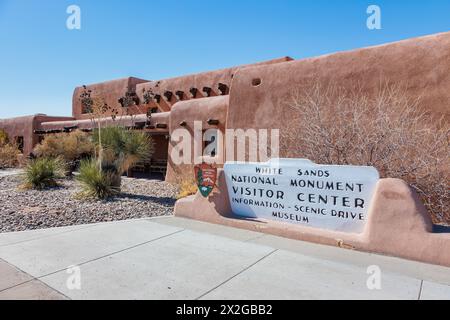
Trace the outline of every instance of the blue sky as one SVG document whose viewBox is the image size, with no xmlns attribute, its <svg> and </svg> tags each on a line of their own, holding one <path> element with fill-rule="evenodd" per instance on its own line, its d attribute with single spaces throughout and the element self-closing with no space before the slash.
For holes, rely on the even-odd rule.
<svg viewBox="0 0 450 320">
<path fill-rule="evenodd" d="M 297 59 L 388 42 L 450 30 L 450 0 L 371 0 L 146 0 L 39 0 L 0 0 L 0 118 L 4 118 L 41 112 L 51 115 L 71 115 L 71 102 L 73 90 L 76 86 L 129 76 L 134 76 L 146 79 L 158 79 L 260 61 L 288 55 Z M 369 30 L 366 26 L 366 8 L 372 4 L 380 6 L 382 14 L 382 30 Z M 81 30 L 70 30 L 66 29 L 67 7 L 73 3 L 81 8 Z"/>
</svg>

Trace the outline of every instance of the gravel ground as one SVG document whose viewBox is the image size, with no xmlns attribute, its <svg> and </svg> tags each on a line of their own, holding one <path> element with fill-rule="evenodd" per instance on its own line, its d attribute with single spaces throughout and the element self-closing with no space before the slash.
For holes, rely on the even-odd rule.
<svg viewBox="0 0 450 320">
<path fill-rule="evenodd" d="M 20 177 L 16 175 L 0 177 L 0 232 L 9 232 L 92 223 L 167 215 L 172 214 L 175 201 L 176 187 L 158 180 L 150 180 L 122 178 L 122 194 L 114 199 L 106 201 L 94 201 L 78 200 L 73 197 L 79 190 L 75 181 L 71 180 L 65 180 L 60 183 L 60 187 L 43 191 L 28 190 L 24 191 L 18 189 L 20 182 Z"/>
</svg>

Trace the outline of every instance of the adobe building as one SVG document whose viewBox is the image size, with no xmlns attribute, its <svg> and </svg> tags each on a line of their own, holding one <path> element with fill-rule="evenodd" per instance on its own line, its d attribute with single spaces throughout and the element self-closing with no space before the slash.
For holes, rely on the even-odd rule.
<svg viewBox="0 0 450 320">
<path fill-rule="evenodd" d="M 170 138 L 178 128 L 194 132 L 194 121 L 200 121 L 204 130 L 213 129 L 223 133 L 228 129 L 283 129 L 283 119 L 290 116 L 282 105 L 298 90 L 312 82 L 335 83 L 349 91 L 357 85 L 359 90 L 370 95 L 384 82 L 402 85 L 408 98 L 422 98 L 420 107 L 436 119 L 443 117 L 448 121 L 450 110 L 450 32 L 447 32 L 383 45 L 300 60 L 294 60 L 288 57 L 250 65 L 156 81 L 133 78 L 120 79 L 76 88 L 73 95 L 72 117 L 52 117 L 40 114 L 32 116 L 0 120 L 0 128 L 4 129 L 12 140 L 17 142 L 25 156 L 29 155 L 36 144 L 48 134 L 75 130 L 92 131 L 97 124 L 92 120 L 91 107 L 83 99 L 86 94 L 101 98 L 112 109 L 99 120 L 104 125 L 118 121 L 126 127 L 143 130 L 153 137 L 156 149 L 152 162 L 156 168 L 164 167 L 165 179 L 170 182 L 175 182 L 183 175 L 193 176 L 194 164 L 176 165 L 169 155 L 176 145 Z M 406 182 L 396 179 L 380 179 L 376 185 L 365 228 L 362 233 L 349 233 L 265 220 L 237 219 L 230 207 L 229 193 L 226 186 L 224 170 L 218 169 L 216 189 L 207 199 L 199 194 L 177 200 L 174 213 L 179 216 L 237 227 L 310 242 L 390 255 L 431 263 L 450 266 L 450 233 L 433 233 L 433 224 L 422 203 Z M 206 147 L 201 136 L 200 146 Z"/>
<path fill-rule="evenodd" d="M 78 130 L 91 131 L 95 125 L 92 120 L 91 110 L 83 104 L 82 94 L 88 91 L 94 97 L 100 97 L 111 107 L 118 111 L 122 124 L 128 127 L 144 130 L 154 138 L 156 149 L 152 161 L 160 167 L 167 167 L 165 179 L 174 182 L 180 174 L 193 174 L 193 165 L 175 166 L 169 156 L 173 146 L 169 137 L 174 130 L 181 128 L 192 130 L 194 121 L 201 121 L 203 129 L 216 129 L 223 132 L 227 129 L 266 129 L 277 128 L 283 131 L 282 116 L 285 111 L 281 106 L 282 102 L 288 99 L 294 90 L 299 90 L 306 83 L 313 81 L 324 83 L 333 82 L 350 89 L 356 85 L 366 92 L 374 92 L 381 82 L 402 83 L 411 97 L 421 97 L 423 108 L 435 117 L 444 116 L 448 118 L 450 107 L 450 32 L 447 32 L 383 45 L 300 60 L 287 57 L 249 65 L 155 81 L 133 78 L 120 79 L 76 88 L 73 95 L 72 117 L 55 117 L 39 114 L 32 116 L 0 120 L 0 127 L 6 131 L 11 139 L 17 142 L 25 156 L 30 155 L 35 145 L 48 134 Z M 107 115 L 100 121 L 105 124 L 113 122 L 112 116 Z"/>
</svg>

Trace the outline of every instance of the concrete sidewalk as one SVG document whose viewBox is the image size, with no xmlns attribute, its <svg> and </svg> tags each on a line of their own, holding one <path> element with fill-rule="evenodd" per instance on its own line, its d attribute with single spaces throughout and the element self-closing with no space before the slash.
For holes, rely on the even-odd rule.
<svg viewBox="0 0 450 320">
<path fill-rule="evenodd" d="M 154 218 L 13 233 L 0 234 L 0 299 L 339 299 L 450 299 L 450 268 L 425 264 L 389 257 L 324 246 L 276 237 L 269 235 L 173 217 Z M 368 277 L 367 268 L 374 265 L 381 269 L 381 290 L 369 290 L 366 285 Z M 67 282 L 73 274 L 69 274 L 67 268 L 74 265 L 80 268 L 81 289 L 68 289 Z"/>
<path fill-rule="evenodd" d="M 1 169 L 0 172 L 0 178 L 3 177 L 17 175 L 23 173 L 23 170 L 21 169 Z"/>
</svg>

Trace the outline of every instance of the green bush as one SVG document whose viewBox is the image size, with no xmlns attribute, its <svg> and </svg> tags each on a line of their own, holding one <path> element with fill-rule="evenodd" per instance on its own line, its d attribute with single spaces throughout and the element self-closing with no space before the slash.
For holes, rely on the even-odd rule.
<svg viewBox="0 0 450 320">
<path fill-rule="evenodd" d="M 80 182 L 82 190 L 79 194 L 79 198 L 88 198 L 105 199 L 115 195 L 119 193 L 120 189 L 120 183 L 118 188 L 115 179 L 117 179 L 116 175 L 110 172 L 101 169 L 98 163 L 94 158 L 89 160 L 82 160 L 80 164 L 79 175 L 76 176 L 76 180 Z"/>
<path fill-rule="evenodd" d="M 46 188 L 53 187 L 57 186 L 57 180 L 64 178 L 66 169 L 64 161 L 60 158 L 39 158 L 30 161 L 26 167 L 25 172 L 23 176 L 24 187 L 28 189 L 34 189 L 41 190 Z"/>
</svg>

